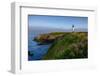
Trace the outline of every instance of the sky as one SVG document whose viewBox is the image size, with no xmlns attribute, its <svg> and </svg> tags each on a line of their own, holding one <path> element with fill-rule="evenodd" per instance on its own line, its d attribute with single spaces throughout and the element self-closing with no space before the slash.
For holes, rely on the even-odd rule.
<svg viewBox="0 0 100 76">
<path fill-rule="evenodd" d="M 86 28 L 84 29 L 88 28 L 88 17 L 84 17 L 72 16 L 53 16 L 39 15 L 29 15 L 28 18 L 28 23 L 29 27 L 33 26 L 31 27 L 37 27 L 35 26 L 39 27 L 43 27 L 54 28 L 70 29 L 71 29 L 73 24 L 75 27 L 76 28 Z"/>
</svg>

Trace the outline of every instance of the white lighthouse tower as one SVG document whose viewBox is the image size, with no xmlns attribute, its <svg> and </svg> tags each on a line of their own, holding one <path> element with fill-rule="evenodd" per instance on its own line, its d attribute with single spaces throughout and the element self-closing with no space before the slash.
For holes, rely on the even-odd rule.
<svg viewBox="0 0 100 76">
<path fill-rule="evenodd" d="M 74 25 L 72 25 L 72 32 L 76 31 L 75 30 Z"/>
</svg>

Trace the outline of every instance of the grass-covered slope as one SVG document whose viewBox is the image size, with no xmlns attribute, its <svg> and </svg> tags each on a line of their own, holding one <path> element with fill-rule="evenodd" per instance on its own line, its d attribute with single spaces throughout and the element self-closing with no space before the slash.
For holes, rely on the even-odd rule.
<svg viewBox="0 0 100 76">
<path fill-rule="evenodd" d="M 51 46 L 48 50 L 47 54 L 44 55 L 43 59 L 48 59 L 46 60 L 51 59 L 66 59 L 81 58 L 87 58 L 88 56 L 88 42 L 87 33 L 85 32 L 72 32 L 68 33 L 62 33 L 64 34 L 60 37 L 56 38 Z M 56 34 L 55 32 L 54 35 Z"/>
</svg>

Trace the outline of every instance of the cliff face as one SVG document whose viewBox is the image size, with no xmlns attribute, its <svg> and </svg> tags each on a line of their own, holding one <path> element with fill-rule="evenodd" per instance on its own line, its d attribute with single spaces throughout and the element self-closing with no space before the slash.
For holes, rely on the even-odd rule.
<svg viewBox="0 0 100 76">
<path fill-rule="evenodd" d="M 48 44 L 53 42 L 58 38 L 64 36 L 65 33 L 63 32 L 52 32 L 54 33 L 42 34 L 34 38 L 34 41 L 36 41 L 40 44 L 43 45 L 44 44 Z"/>
<path fill-rule="evenodd" d="M 51 43 L 52 41 L 52 44 L 50 48 L 48 50 L 47 54 L 44 55 L 43 59 L 47 60 L 50 59 L 66 59 L 81 58 L 87 58 L 88 56 L 88 45 L 87 41 L 88 43 L 87 33 L 85 32 L 72 32 L 68 33 L 62 32 L 64 33 L 52 33 L 41 35 L 35 39 L 37 41 L 43 43 L 41 44 L 46 43 Z"/>
</svg>

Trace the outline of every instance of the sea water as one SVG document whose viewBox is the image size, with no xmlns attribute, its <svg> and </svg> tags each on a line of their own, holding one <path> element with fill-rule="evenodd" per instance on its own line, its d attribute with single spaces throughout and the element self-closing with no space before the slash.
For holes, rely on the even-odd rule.
<svg viewBox="0 0 100 76">
<path fill-rule="evenodd" d="M 46 53 L 47 53 L 48 49 L 50 46 L 50 44 L 46 45 L 37 45 L 39 44 L 35 41 L 34 40 L 35 37 L 39 35 L 34 33 L 35 32 L 30 32 L 28 35 L 28 51 L 30 51 L 30 53 L 34 54 L 31 56 L 28 55 L 28 59 L 29 61 L 32 60 L 41 60 Z"/>
</svg>

